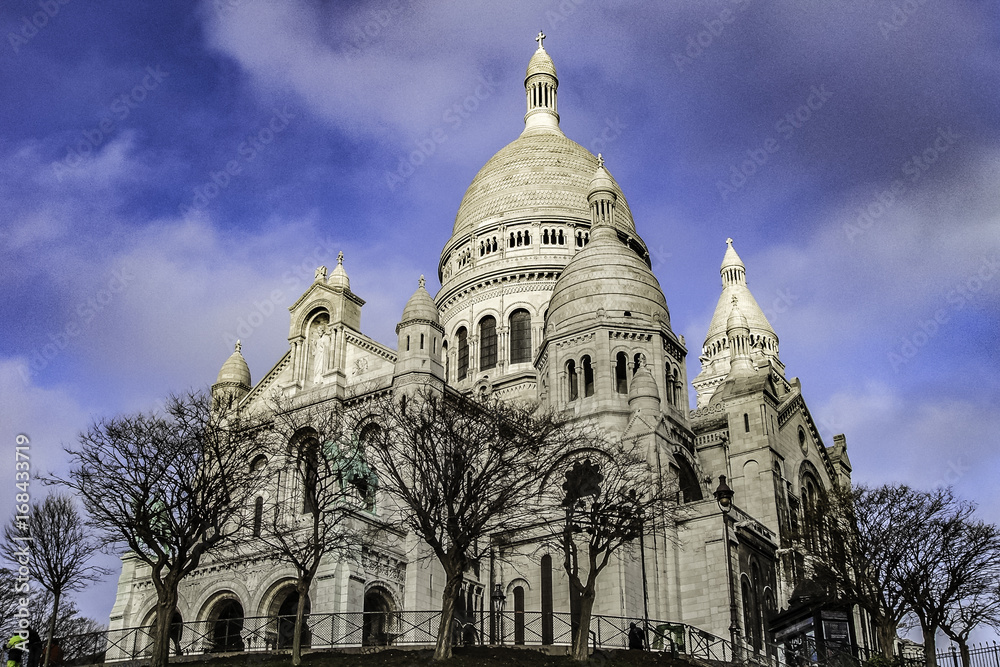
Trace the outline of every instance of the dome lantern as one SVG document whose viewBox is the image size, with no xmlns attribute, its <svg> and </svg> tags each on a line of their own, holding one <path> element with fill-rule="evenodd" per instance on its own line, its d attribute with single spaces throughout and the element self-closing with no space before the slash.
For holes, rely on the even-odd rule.
<svg viewBox="0 0 1000 667">
<path fill-rule="evenodd" d="M 524 133 L 537 132 L 553 132 L 562 134 L 559 125 L 559 117 L 557 109 L 557 96 L 558 80 L 552 59 L 543 47 L 544 33 L 540 31 L 536 39 L 539 45 L 529 62 L 526 73 L 525 86 L 527 108 Z"/>
</svg>

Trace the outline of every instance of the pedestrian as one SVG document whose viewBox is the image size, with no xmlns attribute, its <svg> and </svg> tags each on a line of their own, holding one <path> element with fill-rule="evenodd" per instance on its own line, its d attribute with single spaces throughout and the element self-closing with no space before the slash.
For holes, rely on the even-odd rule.
<svg viewBox="0 0 1000 667">
<path fill-rule="evenodd" d="M 628 646 L 629 650 L 645 650 L 645 632 L 633 622 L 630 626 L 628 633 Z"/>
<path fill-rule="evenodd" d="M 6 667 L 20 667 L 24 651 L 22 647 L 27 640 L 20 632 L 15 632 L 6 644 L 6 650 L 7 656 Z"/>
<path fill-rule="evenodd" d="M 28 633 L 27 644 L 28 654 L 27 667 L 38 667 L 43 649 L 43 642 L 40 636 L 37 632 L 34 627 L 30 627 Z"/>
</svg>

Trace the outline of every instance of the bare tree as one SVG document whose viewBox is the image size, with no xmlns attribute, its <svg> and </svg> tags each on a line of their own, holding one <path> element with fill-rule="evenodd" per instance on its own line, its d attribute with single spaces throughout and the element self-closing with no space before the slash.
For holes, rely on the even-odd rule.
<svg viewBox="0 0 1000 667">
<path fill-rule="evenodd" d="M 922 535 L 913 544 L 914 568 L 903 589 L 913 612 L 920 622 L 924 638 L 925 664 L 929 667 L 936 667 L 935 634 L 939 628 L 959 644 L 964 663 L 968 667 L 968 636 L 979 623 L 1000 618 L 995 603 L 1000 570 L 1000 532 L 995 525 L 973 519 L 975 505 L 956 501 L 948 488 L 929 493 L 929 501 L 938 504 L 940 508 L 928 522 Z"/>
<path fill-rule="evenodd" d="M 580 662 L 588 660 L 588 640 L 598 578 L 614 557 L 629 557 L 645 530 L 655 532 L 654 519 L 661 527 L 676 520 L 678 513 L 676 484 L 664 479 L 631 443 L 618 443 L 578 451 L 563 459 L 543 486 L 543 495 L 549 508 L 560 508 L 564 514 L 562 520 L 550 522 L 553 532 L 553 540 L 561 548 L 573 598 L 578 611 L 575 615 L 572 642 L 572 657 Z"/>
<path fill-rule="evenodd" d="M 532 405 L 485 398 L 477 400 L 429 389 L 401 396 L 385 397 L 363 405 L 357 426 L 372 457 L 381 485 L 398 505 L 398 521 L 411 530 L 435 554 L 446 575 L 434 660 L 451 657 L 451 626 L 464 575 L 488 549 L 487 535 L 502 529 L 509 531 L 536 520 L 536 508 L 532 503 L 542 477 L 578 437 L 565 421 Z"/>
<path fill-rule="evenodd" d="M 946 610 L 955 603 L 970 564 L 967 554 L 950 553 L 966 539 L 961 527 L 967 523 L 974 508 L 970 505 L 958 502 L 950 489 L 940 488 L 930 491 L 915 490 L 905 485 L 894 484 L 872 488 L 859 486 L 849 489 L 835 489 L 824 495 L 816 511 L 807 516 L 804 530 L 819 530 L 823 539 L 815 540 L 810 562 L 815 578 L 828 589 L 836 591 L 846 601 L 857 604 L 868 612 L 875 626 L 883 656 L 892 658 L 897 629 L 909 614 L 918 620 L 924 639 L 925 660 L 928 667 L 936 666 L 935 635 L 946 618 Z M 970 546 L 962 549 L 973 553 L 977 551 Z"/>
<path fill-rule="evenodd" d="M 300 665 L 305 609 L 310 587 L 324 557 L 332 553 L 344 553 L 360 544 L 359 514 L 372 502 L 375 482 L 362 457 L 357 440 L 346 427 L 339 402 L 331 402 L 296 409 L 289 401 L 276 397 L 272 402 L 274 421 L 272 458 L 292 473 L 292 484 L 300 493 L 283 495 L 275 488 L 265 502 L 263 494 L 255 500 L 252 534 L 256 543 L 269 549 L 270 555 L 293 566 L 296 572 L 295 588 L 298 598 L 292 641 L 292 665 Z"/>
<path fill-rule="evenodd" d="M 5 643 L 17 627 L 18 621 L 17 613 L 20 607 L 19 601 L 30 593 L 30 586 L 22 586 L 17 580 L 17 567 L 13 570 L 0 566 L 0 581 L 8 583 L 0 586 L 0 637 Z"/>
<path fill-rule="evenodd" d="M 875 627 L 881 651 L 886 658 L 892 659 L 897 631 L 910 609 L 901 589 L 909 568 L 910 541 L 921 534 L 921 513 L 913 510 L 919 505 L 920 493 L 904 485 L 886 485 L 876 488 L 861 486 L 850 488 L 835 487 L 820 497 L 815 511 L 806 514 L 802 531 L 807 534 L 819 534 L 821 539 L 805 540 L 804 545 L 813 576 L 826 590 L 835 591 L 844 601 L 858 605 L 867 611 Z"/>
<path fill-rule="evenodd" d="M 102 545 L 117 551 L 125 547 L 147 566 L 157 595 L 151 667 L 165 667 L 168 658 L 170 621 L 177 604 L 179 582 L 200 565 L 204 557 L 242 533 L 247 498 L 257 486 L 262 473 L 249 464 L 262 446 L 266 425 L 228 398 L 216 400 L 202 393 L 168 397 L 163 414 L 132 414 L 98 421 L 81 437 L 76 448 L 66 449 L 72 464 L 67 478 L 57 480 L 78 494 L 90 516 L 90 523 L 101 531 Z"/>
<path fill-rule="evenodd" d="M 44 654 L 47 666 L 51 644 L 56 632 L 56 623 L 64 594 L 80 590 L 110 573 L 107 569 L 87 564 L 97 549 L 98 543 L 80 516 L 72 499 L 67 495 L 51 494 L 40 503 L 32 503 L 27 519 L 20 517 L 4 527 L 4 541 L 0 548 L 3 557 L 14 565 L 26 565 L 32 578 L 51 594 L 52 607 L 47 630 L 47 642 Z"/>
</svg>

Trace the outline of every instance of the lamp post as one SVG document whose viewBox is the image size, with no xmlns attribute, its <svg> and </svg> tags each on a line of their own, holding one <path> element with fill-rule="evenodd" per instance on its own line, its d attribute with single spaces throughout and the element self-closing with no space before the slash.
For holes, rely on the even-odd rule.
<svg viewBox="0 0 1000 667">
<path fill-rule="evenodd" d="M 494 617 L 500 619 L 496 625 L 499 644 L 503 644 L 503 614 L 505 601 L 506 597 L 503 592 L 501 584 L 497 583 L 491 595 L 492 608 Z"/>
<path fill-rule="evenodd" d="M 738 658 L 740 631 L 732 569 L 731 550 L 729 535 L 728 517 L 733 505 L 734 492 L 726 482 L 726 475 L 720 475 L 719 484 L 714 494 L 722 513 L 723 521 L 727 579 L 730 602 L 730 625 L 729 629 L 734 661 Z"/>
</svg>

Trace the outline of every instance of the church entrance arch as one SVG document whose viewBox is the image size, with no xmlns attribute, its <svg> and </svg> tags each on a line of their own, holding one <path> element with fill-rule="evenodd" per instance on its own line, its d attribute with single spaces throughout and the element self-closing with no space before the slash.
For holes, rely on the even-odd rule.
<svg viewBox="0 0 1000 667">
<path fill-rule="evenodd" d="M 362 640 L 363 646 L 390 645 L 392 638 L 391 634 L 394 624 L 393 614 L 396 608 L 391 595 L 383 586 L 373 586 L 366 591 L 364 598 Z"/>
<path fill-rule="evenodd" d="M 207 619 L 209 628 L 210 648 L 211 652 L 239 652 L 245 649 L 242 637 L 244 622 L 244 612 L 243 607 L 239 601 L 233 597 L 226 597 L 216 602 L 211 609 Z"/>
<path fill-rule="evenodd" d="M 280 649 L 292 647 L 294 633 L 295 619 L 299 602 L 299 594 L 292 586 L 279 592 L 275 598 L 277 622 L 277 630 L 276 647 Z M 308 647 L 311 643 L 311 635 L 308 625 L 308 616 L 310 612 L 310 601 L 307 594 L 305 601 L 304 614 L 304 621 L 301 640 L 301 647 Z"/>
</svg>

